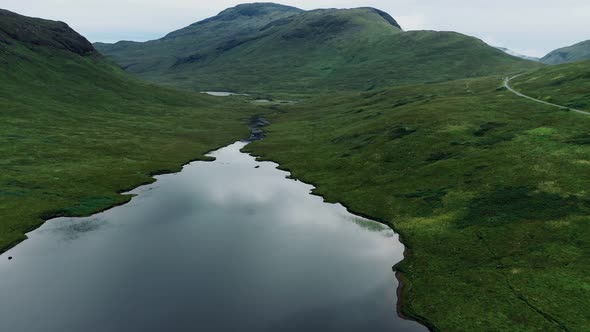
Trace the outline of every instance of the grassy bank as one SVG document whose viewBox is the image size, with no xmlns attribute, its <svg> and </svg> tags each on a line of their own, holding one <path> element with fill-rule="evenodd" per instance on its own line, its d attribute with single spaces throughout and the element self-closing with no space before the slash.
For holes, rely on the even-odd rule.
<svg viewBox="0 0 590 332">
<path fill-rule="evenodd" d="M 267 139 L 247 147 L 255 153 L 278 162 L 296 177 L 317 185 L 317 192 L 331 201 L 343 202 L 354 211 L 386 221 L 400 233 L 409 248 L 408 257 L 399 267 L 409 282 L 404 313 L 416 317 L 424 317 L 438 329 L 447 331 L 518 330 L 526 331 L 581 330 L 590 325 L 590 295 L 590 195 L 587 190 L 590 180 L 584 176 L 590 166 L 590 148 L 585 139 L 590 118 L 537 104 L 515 96 L 501 88 L 502 77 L 493 77 L 429 85 L 420 85 L 381 90 L 376 92 L 324 97 L 283 108 L 286 113 L 274 116 Z"/>
<path fill-rule="evenodd" d="M 134 80 L 96 54 L 85 56 L 51 47 L 22 45 L 14 41 L 8 45 L 0 43 L 0 153 L 3 157 L 0 161 L 0 252 L 24 239 L 24 234 L 40 225 L 44 219 L 54 216 L 78 216 L 90 214 L 129 200 L 118 192 L 151 181 L 150 174 L 179 170 L 181 165 L 192 159 L 201 158 L 205 152 L 248 136 L 247 119 L 254 113 L 248 105 L 237 100 L 210 97 L 151 86 Z"/>
</svg>

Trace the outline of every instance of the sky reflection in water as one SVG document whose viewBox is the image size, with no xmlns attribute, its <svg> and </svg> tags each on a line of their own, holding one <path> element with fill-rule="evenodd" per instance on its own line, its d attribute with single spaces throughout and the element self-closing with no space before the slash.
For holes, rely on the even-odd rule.
<svg viewBox="0 0 590 332">
<path fill-rule="evenodd" d="M 326 204 L 320 197 L 309 195 L 313 187 L 285 177 L 289 174 L 276 169 L 276 163 L 256 162 L 254 158 L 238 151 L 247 143 L 239 142 L 215 152 L 216 162 L 195 162 L 185 167 L 181 173 L 159 176 L 157 182 L 132 191 L 137 196 L 128 204 L 88 218 L 58 218 L 29 234 L 31 238 L 0 257 L 0 330 L 5 331 L 239 331 L 425 331 L 419 324 L 398 318 L 396 314 L 396 282 L 391 266 L 402 258 L 403 247 L 390 229 L 382 227 L 367 227 L 367 221 L 350 214 L 340 205 Z"/>
</svg>

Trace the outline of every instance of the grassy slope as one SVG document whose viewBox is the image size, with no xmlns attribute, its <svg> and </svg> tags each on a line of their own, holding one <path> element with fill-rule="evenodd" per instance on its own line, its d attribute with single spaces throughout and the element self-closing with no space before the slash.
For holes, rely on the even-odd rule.
<svg viewBox="0 0 590 332">
<path fill-rule="evenodd" d="M 99 50 L 123 66 L 128 71 L 148 80 L 202 90 L 221 89 L 252 92 L 315 93 L 319 90 L 362 90 L 392 85 L 430 81 L 443 81 L 500 72 L 511 72 L 538 66 L 534 63 L 511 57 L 477 39 L 456 33 L 427 31 L 403 32 L 391 16 L 370 8 L 360 8 L 349 10 L 318 10 L 305 12 L 292 10 L 279 17 L 234 15 L 231 20 L 223 19 L 228 13 L 204 21 L 160 40 L 144 43 L 97 44 Z M 216 32 L 216 37 L 203 41 L 210 31 Z M 257 8 L 264 5 L 250 5 L 243 8 Z"/>
<path fill-rule="evenodd" d="M 520 91 L 526 94 L 539 99 L 577 109 L 590 110 L 590 61 L 547 67 L 537 71 L 519 77 L 512 82 L 513 86 Z"/>
<path fill-rule="evenodd" d="M 353 210 L 383 220 L 400 232 L 410 250 L 408 257 L 399 268 L 411 283 L 406 298 L 405 312 L 415 317 L 424 317 L 442 331 L 560 331 L 562 326 L 573 331 L 584 331 L 590 324 L 590 200 L 588 170 L 590 166 L 590 147 L 587 134 L 590 118 L 537 104 L 515 96 L 500 88 L 502 77 L 455 81 L 443 84 L 400 87 L 376 92 L 323 97 L 284 109 L 287 113 L 275 116 L 267 139 L 253 144 L 250 149 L 255 153 L 278 162 L 295 176 L 318 186 L 317 192 L 331 201 L 341 201 Z"/>
<path fill-rule="evenodd" d="M 590 40 L 567 47 L 562 48 L 551 52 L 540 60 L 541 62 L 554 65 L 559 64 L 575 62 L 582 61 L 590 59 Z"/>
<path fill-rule="evenodd" d="M 96 54 L 81 56 L 58 43 L 54 45 L 38 46 L 10 38 L 0 30 L 0 152 L 0 217 L 0 252 L 24 238 L 24 233 L 41 224 L 42 218 L 57 215 L 84 215 L 130 199 L 117 193 L 121 190 L 150 181 L 149 173 L 179 169 L 181 164 L 200 156 L 207 151 L 248 135 L 244 120 L 252 114 L 239 103 L 183 92 L 159 88 L 138 82 Z M 42 32 L 48 27 L 41 22 Z"/>
</svg>

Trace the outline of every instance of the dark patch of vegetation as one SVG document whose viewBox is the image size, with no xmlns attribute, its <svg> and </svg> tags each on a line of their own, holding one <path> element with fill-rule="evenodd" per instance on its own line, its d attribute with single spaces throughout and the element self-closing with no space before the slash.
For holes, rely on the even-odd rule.
<svg viewBox="0 0 590 332">
<path fill-rule="evenodd" d="M 179 66 L 190 63 L 195 63 L 203 60 L 207 57 L 205 55 L 199 54 L 194 54 L 187 57 L 178 59 L 174 64 L 173 66 Z"/>
<path fill-rule="evenodd" d="M 508 133 L 504 133 L 491 136 L 487 136 L 484 138 L 474 144 L 480 146 L 485 147 L 490 147 L 497 144 L 505 142 L 512 141 L 516 136 L 516 135 L 510 132 L 506 132 Z"/>
<path fill-rule="evenodd" d="M 492 122 L 486 122 L 488 123 L 481 124 L 479 129 L 475 132 L 474 131 L 474 136 L 480 137 L 485 135 L 491 131 L 498 128 L 505 126 L 506 125 L 502 123 Z"/>
<path fill-rule="evenodd" d="M 400 139 L 404 137 L 412 134 L 416 132 L 416 130 L 414 129 L 409 128 L 405 127 L 398 127 L 389 131 L 389 138 L 392 140 Z"/>
<path fill-rule="evenodd" d="M 590 145 L 590 134 L 585 133 L 585 134 L 578 135 L 574 137 L 574 138 L 567 141 L 567 143 L 579 145 Z"/>
<path fill-rule="evenodd" d="M 448 192 L 446 188 L 439 188 L 435 189 L 429 189 L 421 190 L 397 196 L 400 197 L 410 199 L 415 199 L 422 200 L 433 208 L 438 208 L 442 207 L 442 200 Z M 432 208 L 427 211 L 432 212 Z"/>
<path fill-rule="evenodd" d="M 363 117 L 363 120 L 369 120 L 373 119 L 378 118 L 383 115 L 383 112 L 377 112 L 375 113 L 369 114 Z"/>
<path fill-rule="evenodd" d="M 289 17 L 285 18 L 284 18 L 273 21 L 270 23 L 261 28 L 260 27 L 260 31 L 264 31 L 270 29 L 274 27 L 278 27 L 283 26 L 289 24 L 293 22 L 293 18 Z"/>
<path fill-rule="evenodd" d="M 286 40 L 299 39 L 332 38 L 339 33 L 347 29 L 351 24 L 350 20 L 342 17 L 328 15 L 317 20 L 307 23 L 305 26 L 294 29 L 283 34 L 282 38 Z"/>
<path fill-rule="evenodd" d="M 219 45 L 216 49 L 217 51 L 222 52 L 226 52 L 242 45 L 251 41 L 253 41 L 260 38 L 261 37 L 253 37 L 251 38 L 231 39 L 224 42 Z"/>
<path fill-rule="evenodd" d="M 409 98 L 408 97 L 397 100 L 391 107 L 396 108 L 410 104 L 418 102 L 427 102 L 431 99 L 435 97 L 436 96 L 430 96 L 418 95 L 420 96 L 416 96 Z"/>
<path fill-rule="evenodd" d="M 435 162 L 439 161 L 446 160 L 453 158 L 454 154 L 450 152 L 434 152 L 425 160 L 428 162 Z"/>
<path fill-rule="evenodd" d="M 495 227 L 511 223 L 520 222 L 533 222 L 553 220 L 576 214 L 586 214 L 590 212 L 590 201 L 580 199 L 574 196 L 565 198 L 558 194 L 541 192 L 531 187 L 502 187 L 485 194 L 473 200 L 468 206 L 468 211 L 464 217 L 457 221 L 457 227 L 464 228 L 474 225 L 490 227 Z"/>
</svg>

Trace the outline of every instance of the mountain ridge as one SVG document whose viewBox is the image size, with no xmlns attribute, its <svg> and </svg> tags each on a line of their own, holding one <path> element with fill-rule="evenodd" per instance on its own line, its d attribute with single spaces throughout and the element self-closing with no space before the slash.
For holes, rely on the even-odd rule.
<svg viewBox="0 0 590 332">
<path fill-rule="evenodd" d="M 376 8 L 366 7 L 347 9 L 319 9 L 306 11 L 291 7 L 269 3 L 240 5 L 223 11 L 218 15 L 192 24 L 187 27 L 170 33 L 161 39 L 144 43 L 126 42 L 111 44 L 95 43 L 99 51 L 138 77 L 152 82 L 203 91 L 224 90 L 247 92 L 274 92 L 331 90 L 364 90 L 393 85 L 438 81 L 516 71 L 536 65 L 524 60 L 513 58 L 475 38 L 452 32 L 418 31 L 405 32 L 392 16 Z"/>
</svg>

